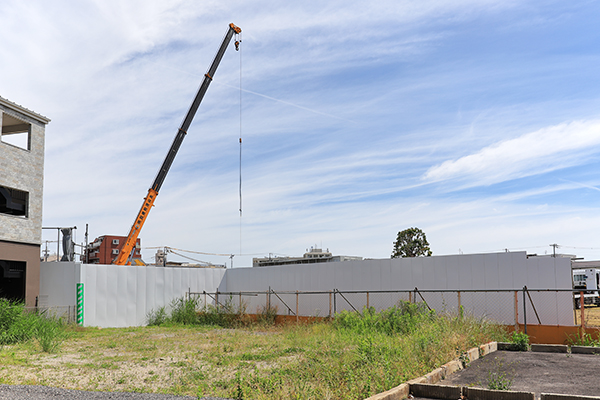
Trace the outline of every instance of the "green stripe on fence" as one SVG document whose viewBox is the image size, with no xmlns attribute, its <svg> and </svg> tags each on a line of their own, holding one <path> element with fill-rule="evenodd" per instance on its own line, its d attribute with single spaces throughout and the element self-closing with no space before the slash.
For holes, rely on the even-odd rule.
<svg viewBox="0 0 600 400">
<path fill-rule="evenodd" d="M 83 325 L 84 319 L 84 284 L 82 283 L 77 283 L 76 286 L 77 304 L 76 302 L 77 310 L 77 324 L 81 326 Z"/>
</svg>

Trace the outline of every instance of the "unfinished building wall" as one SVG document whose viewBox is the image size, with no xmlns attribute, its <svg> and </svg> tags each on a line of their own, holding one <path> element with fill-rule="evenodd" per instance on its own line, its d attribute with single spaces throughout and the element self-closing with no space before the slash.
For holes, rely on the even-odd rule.
<svg viewBox="0 0 600 400">
<path fill-rule="evenodd" d="M 0 296 L 20 300 L 25 300 L 28 305 L 33 306 L 39 293 L 40 255 L 42 219 L 45 126 L 50 120 L 19 105 L 0 97 L 0 271 Z"/>
</svg>

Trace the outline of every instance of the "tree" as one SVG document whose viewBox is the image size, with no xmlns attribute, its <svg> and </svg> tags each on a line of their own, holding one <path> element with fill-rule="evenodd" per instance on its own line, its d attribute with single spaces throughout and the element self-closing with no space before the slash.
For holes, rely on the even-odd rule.
<svg viewBox="0 0 600 400">
<path fill-rule="evenodd" d="M 431 256 L 432 254 L 425 234 L 420 228 L 412 227 L 399 232 L 398 233 L 396 241 L 394 242 L 394 246 L 391 258 L 411 257 L 426 256 Z"/>
</svg>

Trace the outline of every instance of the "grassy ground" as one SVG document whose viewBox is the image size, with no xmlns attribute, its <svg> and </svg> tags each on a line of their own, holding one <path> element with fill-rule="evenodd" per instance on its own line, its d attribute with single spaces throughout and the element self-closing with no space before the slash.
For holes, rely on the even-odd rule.
<svg viewBox="0 0 600 400">
<path fill-rule="evenodd" d="M 6 345 L 0 350 L 0 383 L 46 385 L 65 388 L 91 390 L 152 392 L 204 396 L 208 395 L 243 399 L 362 399 L 432 370 L 457 356 L 472 346 L 492 340 L 507 340 L 506 333 L 498 327 L 480 320 L 456 317 L 439 317 L 426 313 L 398 313 L 385 316 L 371 313 L 342 315 L 333 322 L 277 326 L 257 325 L 232 329 L 210 326 L 159 326 L 119 329 L 70 328 L 69 336 L 56 353 L 41 352 L 35 341 Z"/>
</svg>

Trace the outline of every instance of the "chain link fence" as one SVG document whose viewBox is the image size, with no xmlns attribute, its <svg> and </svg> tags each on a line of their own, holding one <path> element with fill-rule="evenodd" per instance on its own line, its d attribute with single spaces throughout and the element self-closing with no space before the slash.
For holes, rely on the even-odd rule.
<svg viewBox="0 0 600 400">
<path fill-rule="evenodd" d="M 29 312 L 36 313 L 48 316 L 54 318 L 59 319 L 68 324 L 77 324 L 77 307 L 73 305 L 74 306 L 63 306 L 41 307 L 24 307 Z"/>
<path fill-rule="evenodd" d="M 534 325 L 579 325 L 588 326 L 600 326 L 600 300 L 588 301 L 582 309 L 578 304 L 579 292 L 568 289 L 529 289 L 525 287 L 521 289 L 491 290 L 421 290 L 417 288 L 411 290 L 383 291 L 347 291 L 335 289 L 327 291 L 281 291 L 270 289 L 266 291 L 196 293 L 189 291 L 185 297 L 197 299 L 200 307 L 212 305 L 226 312 L 237 312 L 242 311 L 249 314 L 259 314 L 268 309 L 275 310 L 278 315 L 305 317 L 332 317 L 341 311 L 362 312 L 365 307 L 380 311 L 397 305 L 401 302 L 422 303 L 437 313 L 455 315 L 461 313 L 507 325 L 527 324 Z"/>
</svg>

